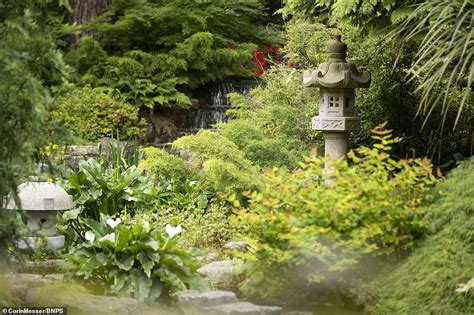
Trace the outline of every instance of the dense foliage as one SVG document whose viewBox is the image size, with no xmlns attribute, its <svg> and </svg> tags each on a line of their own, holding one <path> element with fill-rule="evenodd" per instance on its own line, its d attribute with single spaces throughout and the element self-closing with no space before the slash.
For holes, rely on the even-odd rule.
<svg viewBox="0 0 474 315">
<path fill-rule="evenodd" d="M 73 196 L 75 203 L 75 209 L 65 213 L 65 218 L 81 216 L 98 220 L 101 213 L 109 215 L 114 215 L 126 209 L 130 213 L 135 213 L 145 209 L 159 197 L 158 190 L 148 178 L 142 170 L 138 169 L 136 165 L 129 165 L 122 157 L 109 164 L 104 158 L 98 161 L 91 159 L 79 163 L 79 170 L 70 174 L 69 178 L 65 181 L 61 181 L 61 184 L 68 193 Z"/>
<path fill-rule="evenodd" d="M 177 227 L 167 226 L 167 235 L 148 222 L 133 222 L 126 221 L 122 223 L 120 218 L 114 218 L 101 214 L 100 221 L 83 219 L 83 224 L 89 229 L 85 234 L 86 241 L 71 248 L 66 256 L 68 276 L 82 279 L 106 285 L 107 290 L 120 296 L 127 297 L 131 296 L 140 301 L 153 301 L 158 299 L 161 295 L 188 289 L 209 289 L 209 285 L 195 272 L 199 266 L 190 252 L 177 248 L 174 236 L 181 230 Z"/>
<path fill-rule="evenodd" d="M 416 46 L 412 44 L 403 46 L 401 41 L 387 41 L 382 33 L 374 31 L 366 31 L 349 23 L 342 21 L 338 23 L 336 28 L 294 17 L 287 25 L 287 55 L 290 60 L 306 69 L 314 69 L 327 58 L 325 53 L 332 36 L 339 33 L 343 35 L 343 41 L 347 43 L 349 61 L 354 63 L 360 69 L 370 70 L 372 77 L 371 88 L 357 90 L 356 106 L 362 122 L 362 129 L 353 135 L 353 142 L 360 144 L 370 144 L 370 130 L 384 121 L 388 121 L 388 127 L 394 130 L 395 134 L 403 136 L 405 140 L 394 149 L 394 153 L 399 156 L 416 155 L 429 157 L 439 164 L 449 163 L 454 160 L 453 156 L 460 155 L 468 156 L 472 154 L 471 149 L 472 127 L 474 123 L 473 109 L 468 107 L 464 108 L 462 116 L 458 121 L 456 130 L 451 130 L 456 120 L 457 106 L 462 100 L 462 93 L 450 89 L 448 101 L 447 114 L 444 118 L 439 115 L 431 115 L 422 130 L 424 120 L 420 117 L 416 117 L 420 98 L 416 92 L 418 81 L 407 82 L 406 76 L 410 71 Z M 439 127 L 444 119 L 445 128 L 442 132 Z"/>
<path fill-rule="evenodd" d="M 143 149 L 144 158 L 139 162 L 139 168 L 143 169 L 154 176 L 156 179 L 160 180 L 182 182 L 195 179 L 197 175 L 193 168 L 189 165 L 181 158 L 165 151 L 165 150 L 154 147 L 148 147 Z"/>
<path fill-rule="evenodd" d="M 15 191 L 15 172 L 21 173 L 21 168 L 14 168 L 29 158 L 24 146 L 27 141 L 33 142 L 37 136 L 34 126 L 38 119 L 38 115 L 50 101 L 50 91 L 49 87 L 61 84 L 66 71 L 61 55 L 56 48 L 51 26 L 58 19 L 50 9 L 56 1 L 41 1 L 31 0 L 18 2 L 1 2 L 0 8 L 0 136 L 0 207 L 3 203 L 3 198 L 9 191 Z"/>
<path fill-rule="evenodd" d="M 422 217 L 425 213 L 421 207 L 425 201 L 425 193 L 434 181 L 429 160 L 394 160 L 390 155 L 391 146 L 395 141 L 389 131 L 375 130 L 374 138 L 379 141 L 373 148 L 361 147 L 349 153 L 349 161 L 339 161 L 332 164 L 333 172 L 328 172 L 324 165 L 326 161 L 321 158 L 307 158 L 301 169 L 291 172 L 274 169 L 267 172 L 262 189 L 251 194 L 249 208 L 239 212 L 237 224 L 254 249 L 243 255 L 246 261 L 243 270 L 247 277 L 242 287 L 247 294 L 254 296 L 273 297 L 287 294 L 287 290 L 304 296 L 307 286 L 324 280 L 337 279 L 339 273 L 354 267 L 363 257 L 371 254 L 392 253 L 400 249 L 411 248 L 426 230 L 428 222 Z"/>
<path fill-rule="evenodd" d="M 301 77 L 298 72 L 288 66 L 278 66 L 269 71 L 265 76 L 262 85 L 252 90 L 250 100 L 238 94 L 231 94 L 231 99 L 234 107 L 227 112 L 235 118 L 227 123 L 218 125 L 221 134 L 237 145 L 239 149 L 245 153 L 245 157 L 260 167 L 284 166 L 294 168 L 303 155 L 307 153 L 318 144 L 316 133 L 311 129 L 310 122 L 311 117 L 317 110 L 317 95 L 314 90 L 304 89 L 301 83 Z"/>
<path fill-rule="evenodd" d="M 110 137 L 115 134 L 122 139 L 136 138 L 143 134 L 145 121 L 140 119 L 138 109 L 132 105 L 115 99 L 89 86 L 79 89 L 75 89 L 68 94 L 60 97 L 51 113 L 52 117 L 60 122 L 78 138 L 90 141 L 96 141 L 104 137 Z"/>
<path fill-rule="evenodd" d="M 257 168 L 245 157 L 245 153 L 240 150 L 237 145 L 225 137 L 216 132 L 205 130 L 201 130 L 195 135 L 181 137 L 173 143 L 173 148 L 182 151 L 181 155 L 196 169 L 200 172 L 200 182 L 207 188 L 216 192 L 239 193 L 257 187 L 260 182 L 260 176 Z"/>
<path fill-rule="evenodd" d="M 338 26 L 341 22 L 359 25 L 366 31 L 377 34 L 380 38 L 387 39 L 389 46 L 398 42 L 397 58 L 392 58 L 391 66 L 381 70 L 389 75 L 389 68 L 405 67 L 405 75 L 397 80 L 397 84 L 409 81 L 413 85 L 412 94 L 417 96 L 418 114 L 423 113 L 423 128 L 433 130 L 428 132 L 429 144 L 436 151 L 442 151 L 446 140 L 452 139 L 452 136 L 443 136 L 444 131 L 456 128 L 463 118 L 471 122 L 468 132 L 472 135 L 472 113 L 473 109 L 472 88 L 473 73 L 472 60 L 472 25 L 473 7 L 469 0 L 437 0 L 433 1 L 413 0 L 400 1 L 342 0 L 329 1 L 317 0 L 287 0 L 282 12 L 288 16 L 293 15 L 300 18 L 312 18 Z M 386 45 L 378 45 L 377 54 L 366 54 L 371 57 L 378 56 L 380 51 Z"/>
<path fill-rule="evenodd" d="M 177 103 L 183 106 L 191 105 L 188 90 L 231 74 L 248 74 L 242 64 L 249 60 L 256 43 L 266 42 L 261 19 L 265 16 L 263 2 L 259 0 L 217 1 L 147 0 L 145 1 L 114 1 L 103 15 L 88 25 L 81 27 L 92 31 L 99 40 L 84 36 L 77 48 L 69 52 L 67 60 L 76 68 L 79 83 L 92 85 L 116 94 L 126 101 L 150 108 Z"/>
<path fill-rule="evenodd" d="M 431 222 L 431 227 L 427 237 L 405 262 L 390 272 L 386 272 L 370 285 L 369 290 L 374 298 L 367 308 L 371 314 L 470 314 L 474 312 L 474 290 L 467 285 L 474 276 L 474 253 L 472 249 L 474 245 L 474 159 L 471 158 L 460 165 L 448 175 L 448 179 L 438 185 L 436 189 L 437 195 L 434 206 L 425 218 Z"/>
</svg>

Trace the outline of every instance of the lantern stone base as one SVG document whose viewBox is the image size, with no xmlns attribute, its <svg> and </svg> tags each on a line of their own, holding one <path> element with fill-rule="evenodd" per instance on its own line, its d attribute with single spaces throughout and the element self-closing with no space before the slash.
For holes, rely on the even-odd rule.
<svg viewBox="0 0 474 315">
<path fill-rule="evenodd" d="M 62 249 L 64 246 L 65 239 L 64 235 L 55 235 L 57 236 L 39 237 L 27 237 L 23 239 L 16 242 L 16 247 L 21 250 L 30 250 L 28 249 L 36 250 L 40 248 L 46 248 L 56 250 Z"/>
<path fill-rule="evenodd" d="M 360 129 L 360 120 L 357 116 L 353 117 L 334 117 L 316 116 L 312 118 L 312 129 L 322 131 L 352 131 Z"/>
</svg>

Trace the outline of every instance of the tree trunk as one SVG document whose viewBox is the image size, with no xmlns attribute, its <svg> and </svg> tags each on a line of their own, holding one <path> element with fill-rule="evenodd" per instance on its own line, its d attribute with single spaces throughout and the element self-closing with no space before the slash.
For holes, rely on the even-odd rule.
<svg viewBox="0 0 474 315">
<path fill-rule="evenodd" d="M 72 10 L 68 17 L 68 24 L 76 24 L 78 25 L 85 24 L 91 21 L 95 18 L 102 14 L 109 5 L 112 4 L 112 0 L 69 0 Z M 88 31 L 81 31 L 80 34 L 72 36 L 71 40 L 73 45 L 79 40 L 81 36 L 88 34 L 93 37 L 95 35 Z"/>
<path fill-rule="evenodd" d="M 70 4 L 73 12 L 70 12 L 68 20 L 69 24 L 74 24 L 72 23 L 80 24 L 84 24 L 91 21 L 102 13 L 103 13 L 106 8 L 112 3 L 112 0 L 70 0 Z"/>
</svg>

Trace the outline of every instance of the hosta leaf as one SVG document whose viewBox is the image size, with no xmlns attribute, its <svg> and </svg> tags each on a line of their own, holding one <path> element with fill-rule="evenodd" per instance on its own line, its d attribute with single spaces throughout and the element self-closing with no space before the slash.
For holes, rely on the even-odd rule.
<svg viewBox="0 0 474 315">
<path fill-rule="evenodd" d="M 132 235 L 132 233 L 130 229 L 128 229 L 124 226 L 118 226 L 120 227 L 116 227 L 116 234 L 117 238 L 116 243 L 116 249 L 117 251 L 121 251 L 125 248 L 126 248 Z"/>
<path fill-rule="evenodd" d="M 114 275 L 114 282 L 110 287 L 113 292 L 116 293 L 120 292 L 123 289 L 126 282 L 128 278 L 128 274 L 124 272 L 117 273 L 119 274 Z"/>
</svg>

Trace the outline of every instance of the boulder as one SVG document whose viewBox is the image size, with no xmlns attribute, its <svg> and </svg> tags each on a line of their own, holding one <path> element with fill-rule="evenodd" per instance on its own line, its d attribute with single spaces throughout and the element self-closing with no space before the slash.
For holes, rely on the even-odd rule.
<svg viewBox="0 0 474 315">
<path fill-rule="evenodd" d="M 240 283 L 240 279 L 235 275 L 233 262 L 229 260 L 225 260 L 223 261 L 215 261 L 205 265 L 197 270 L 200 274 L 208 278 L 214 287 L 223 290 L 238 291 L 238 284 Z"/>
</svg>

